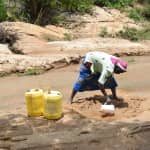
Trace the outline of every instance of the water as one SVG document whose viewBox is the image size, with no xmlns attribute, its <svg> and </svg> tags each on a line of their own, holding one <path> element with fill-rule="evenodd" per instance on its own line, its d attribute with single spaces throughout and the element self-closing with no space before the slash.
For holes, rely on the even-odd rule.
<svg viewBox="0 0 150 150">
<path fill-rule="evenodd" d="M 128 71 L 124 74 L 116 75 L 116 77 L 119 83 L 119 87 L 123 89 L 127 90 L 131 92 L 133 92 L 140 96 L 150 96 L 150 56 L 133 56 L 129 57 L 123 57 L 122 59 L 126 60 L 128 64 Z"/>
</svg>

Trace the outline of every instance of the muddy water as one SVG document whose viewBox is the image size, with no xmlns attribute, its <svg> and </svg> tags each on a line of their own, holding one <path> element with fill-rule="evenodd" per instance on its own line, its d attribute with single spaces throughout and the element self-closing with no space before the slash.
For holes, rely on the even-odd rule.
<svg viewBox="0 0 150 150">
<path fill-rule="evenodd" d="M 73 84 L 77 77 L 78 73 L 79 65 L 74 65 L 68 67 L 50 71 L 44 74 L 36 76 L 30 76 L 18 77 L 15 75 L 9 76 L 11 77 L 0 78 L 0 108 L 1 110 L 6 109 L 10 109 L 17 108 L 19 109 L 24 108 L 25 103 L 24 102 L 24 94 L 26 90 L 33 88 L 38 88 L 58 90 L 62 92 L 64 96 L 64 100 L 68 100 Z M 128 71 L 126 74 L 118 75 L 116 77 L 118 81 L 119 85 L 119 88 L 135 93 L 140 96 L 150 96 L 150 78 L 149 80 L 150 74 L 150 56 L 141 56 L 139 57 L 126 57 L 123 59 L 127 60 L 128 64 Z M 85 97 L 85 94 L 80 94 Z"/>
</svg>

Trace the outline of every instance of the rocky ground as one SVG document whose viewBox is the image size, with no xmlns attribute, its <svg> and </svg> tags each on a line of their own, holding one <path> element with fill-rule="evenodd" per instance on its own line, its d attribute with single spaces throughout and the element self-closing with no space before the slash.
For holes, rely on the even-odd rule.
<svg viewBox="0 0 150 150">
<path fill-rule="evenodd" d="M 0 138 L 1 142 L 0 145 L 1 149 L 14 149 L 23 150 L 27 149 L 32 150 L 38 150 L 42 149 L 47 150 L 76 150 L 74 149 L 80 150 L 84 148 L 87 149 L 91 149 L 96 150 L 100 149 L 109 150 L 116 150 L 138 149 L 147 150 L 150 148 L 149 141 L 150 136 L 149 132 L 150 128 L 150 122 L 140 123 L 115 123 L 109 124 L 107 123 L 94 121 L 83 118 L 79 115 L 71 111 L 67 113 L 72 116 L 72 120 L 64 121 L 66 122 L 61 122 L 57 121 L 56 123 L 41 119 L 28 118 L 22 115 L 15 114 L 13 115 L 5 116 L 5 119 L 1 120 L 1 128 L 4 131 L 8 131 L 4 134 L 2 131 Z"/>
</svg>

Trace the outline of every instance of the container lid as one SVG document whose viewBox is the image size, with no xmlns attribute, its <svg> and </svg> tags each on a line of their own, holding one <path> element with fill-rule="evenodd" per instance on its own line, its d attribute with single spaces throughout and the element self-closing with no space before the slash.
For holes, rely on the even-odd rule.
<svg viewBox="0 0 150 150">
<path fill-rule="evenodd" d="M 25 94 L 32 94 L 43 93 L 43 90 L 42 89 L 34 88 L 36 89 L 31 89 L 26 92 Z"/>
<path fill-rule="evenodd" d="M 51 91 L 44 93 L 47 94 L 49 96 L 62 96 L 62 94 L 58 91 Z"/>
</svg>

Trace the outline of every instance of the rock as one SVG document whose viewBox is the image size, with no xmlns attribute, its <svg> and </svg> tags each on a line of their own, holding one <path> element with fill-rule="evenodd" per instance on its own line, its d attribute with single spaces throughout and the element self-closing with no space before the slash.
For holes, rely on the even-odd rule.
<svg viewBox="0 0 150 150">
<path fill-rule="evenodd" d="M 58 41 L 50 42 L 48 43 L 50 47 L 56 51 L 59 51 L 63 49 L 63 51 L 64 53 L 68 51 L 69 52 L 76 53 L 85 54 L 85 52 L 89 51 L 93 51 L 98 50 L 114 54 L 116 54 L 118 53 L 119 55 L 124 54 L 128 55 L 126 54 L 133 55 L 143 53 L 149 53 L 149 46 L 150 44 L 147 43 L 147 44 L 144 43 L 132 42 L 128 40 L 111 38 L 102 38 L 98 37 L 100 38 L 82 38 L 71 41 Z"/>
<path fill-rule="evenodd" d="M 65 125 L 70 125 L 74 124 L 73 117 L 69 115 L 63 115 L 65 116 L 58 121 L 56 122 L 58 123 L 67 124 Z"/>
<path fill-rule="evenodd" d="M 80 59 L 80 55 L 71 55 L 65 54 L 67 55 L 63 55 L 55 54 L 57 55 L 34 56 L 18 55 L 12 54 L 14 55 L 0 54 L 0 73 L 9 73 L 24 72 L 28 72 L 30 67 L 30 70 L 34 72 L 39 71 L 49 70 L 53 68 L 63 67 L 64 65 L 68 65 L 71 63 L 75 62 L 75 63 Z M 71 58 L 73 57 L 74 59 Z"/>
<path fill-rule="evenodd" d="M 0 141 L 0 150 L 7 150 L 11 148 L 11 146 L 10 142 L 5 142 L 7 141 L 3 142 Z"/>
<path fill-rule="evenodd" d="M 58 34 L 60 38 L 63 39 L 64 39 L 64 35 L 67 34 L 71 34 L 71 31 L 68 30 L 61 27 L 56 26 L 52 25 L 48 25 L 44 27 L 52 32 L 56 33 L 57 36 Z"/>
<path fill-rule="evenodd" d="M 16 33 L 14 32 L 17 31 L 19 35 L 25 35 L 38 38 L 40 39 L 44 39 L 44 36 L 48 36 L 53 40 L 58 40 L 59 38 L 59 40 L 63 38 L 63 32 L 62 34 L 53 30 L 53 26 L 51 30 L 51 27 L 48 28 L 48 30 L 45 28 L 41 27 L 37 25 L 27 23 L 23 22 L 4 22 L 0 24 L 0 26 L 2 26 L 6 31 L 10 31 L 8 32 L 14 34 L 12 33 Z M 19 37 L 20 39 L 23 37 Z"/>
<path fill-rule="evenodd" d="M 11 140 L 13 142 L 17 142 L 27 140 L 27 137 L 23 136 L 18 136 L 16 137 L 12 137 Z"/>
<path fill-rule="evenodd" d="M 119 10 L 107 8 L 101 8 L 96 6 L 93 8 L 93 12 L 92 15 L 88 14 L 82 15 L 75 15 L 77 14 L 68 15 L 67 20 L 65 23 L 68 28 L 72 30 L 73 37 L 76 38 L 80 38 L 95 37 L 99 36 L 100 32 L 105 29 L 107 33 L 114 35 L 119 31 L 123 29 L 125 26 L 137 28 L 141 28 L 140 25 L 138 25 L 132 20 L 127 17 L 126 16 L 126 15 L 121 13 Z"/>
<path fill-rule="evenodd" d="M 79 134 L 88 134 L 92 132 L 92 128 L 91 127 L 87 127 L 83 129 L 82 129 Z"/>
<path fill-rule="evenodd" d="M 5 136 L 0 136 L 0 140 L 7 141 L 11 139 L 11 136 L 3 135 Z"/>
<path fill-rule="evenodd" d="M 24 54 L 28 54 L 47 53 L 51 50 L 47 44 L 47 41 L 61 40 L 65 38 L 65 37 L 64 33 L 67 31 L 64 30 L 59 28 L 59 29 L 56 33 L 56 29 L 52 26 L 49 26 L 46 28 L 31 24 L 22 22 L 2 22 L 4 23 L 0 23 L 0 28 L 3 29 L 3 35 L 4 36 L 0 37 L 1 41 L 5 41 L 8 42 L 4 39 L 8 38 L 10 42 L 9 43 L 11 51 L 15 53 Z"/>
<path fill-rule="evenodd" d="M 0 44 L 0 54 L 11 54 L 12 53 L 10 49 L 9 49 L 7 44 Z"/>
<path fill-rule="evenodd" d="M 121 133 L 125 135 L 128 135 L 130 130 L 128 128 L 124 127 L 120 129 Z"/>
</svg>

